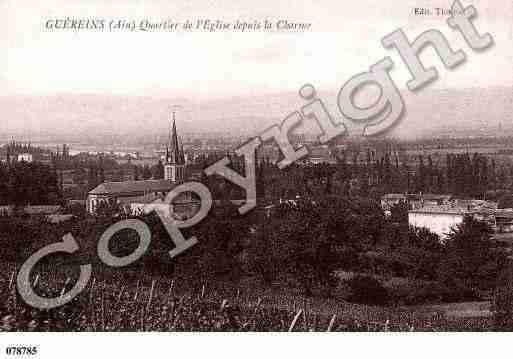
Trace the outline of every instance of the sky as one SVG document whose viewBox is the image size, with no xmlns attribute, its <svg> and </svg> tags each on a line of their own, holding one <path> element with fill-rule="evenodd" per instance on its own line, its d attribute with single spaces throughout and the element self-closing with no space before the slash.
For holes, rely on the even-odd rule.
<svg viewBox="0 0 513 359">
<path fill-rule="evenodd" d="M 463 5 L 474 4 L 480 16 L 474 22 L 480 33 L 490 33 L 496 42 L 493 48 L 481 53 L 474 53 L 465 43 L 461 35 L 445 25 L 446 16 L 417 16 L 413 14 L 415 7 L 450 8 L 451 2 L 442 0 L 379 0 L 337 1 L 321 0 L 297 1 L 271 0 L 247 1 L 225 0 L 189 1 L 145 0 L 82 1 L 76 0 L 47 0 L 40 3 L 24 0 L 0 0 L 0 73 L 0 97 L 94 95 L 146 96 L 164 98 L 180 98 L 200 102 L 226 98 L 260 96 L 298 90 L 304 83 L 312 83 L 321 91 L 337 91 L 350 77 L 364 71 L 387 55 L 395 62 L 392 76 L 398 87 L 404 89 L 409 76 L 405 66 L 395 51 L 385 49 L 380 42 L 382 37 L 400 28 L 412 39 L 428 29 L 436 28 L 446 36 L 454 50 L 462 49 L 467 55 L 467 62 L 457 70 L 446 71 L 432 50 L 426 50 L 420 58 L 438 68 L 441 77 L 429 87 L 435 89 L 506 86 L 513 85 L 513 2 L 509 0 L 480 1 L 462 1 Z M 45 29 L 46 20 L 67 18 L 86 19 L 119 19 L 158 22 L 164 20 L 179 21 L 205 19 L 229 21 L 279 21 L 312 23 L 311 30 L 304 32 L 275 31 L 271 32 L 130 32 L 58 31 Z M 23 108 L 9 111 L 23 117 Z"/>
</svg>

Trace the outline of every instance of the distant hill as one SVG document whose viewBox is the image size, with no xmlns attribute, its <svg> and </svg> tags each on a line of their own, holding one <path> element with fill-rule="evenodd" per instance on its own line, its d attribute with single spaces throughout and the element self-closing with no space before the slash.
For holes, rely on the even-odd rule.
<svg viewBox="0 0 513 359">
<path fill-rule="evenodd" d="M 145 137 L 152 139 L 165 135 L 168 126 L 172 104 L 180 104 L 184 108 L 178 115 L 180 133 L 206 133 L 251 136 L 284 119 L 287 115 L 306 104 L 296 93 L 281 93 L 272 95 L 251 96 L 197 102 L 182 98 L 114 96 L 110 95 L 67 95 L 43 97 L 31 96 L 0 97 L 0 132 L 4 137 L 12 135 L 36 140 L 59 139 L 70 141 L 128 141 Z M 469 136 L 488 136 L 513 134 L 513 87 L 496 87 L 492 88 L 453 89 L 441 91 L 426 89 L 414 93 L 402 90 L 406 106 L 405 117 L 392 133 L 396 137 Z M 336 92 L 319 91 L 319 95 L 326 103 L 336 118 L 340 118 L 336 105 Z M 307 124 L 302 131 L 313 131 L 317 127 L 313 124 Z"/>
<path fill-rule="evenodd" d="M 403 121 L 397 130 L 399 136 L 430 137 L 448 136 L 455 137 L 478 136 L 500 136 L 513 135 L 513 87 L 495 87 L 482 89 L 477 88 L 456 90 L 430 91 L 420 91 L 414 95 L 405 96 L 407 111 Z"/>
</svg>

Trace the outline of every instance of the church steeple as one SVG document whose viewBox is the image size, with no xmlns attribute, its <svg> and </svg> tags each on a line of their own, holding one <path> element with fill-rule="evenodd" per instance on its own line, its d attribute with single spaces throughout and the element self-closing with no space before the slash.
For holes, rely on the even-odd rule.
<svg viewBox="0 0 513 359">
<path fill-rule="evenodd" d="M 166 162 L 164 167 L 165 169 L 165 179 L 170 180 L 178 183 L 183 181 L 185 177 L 185 160 L 183 150 L 183 146 L 181 149 L 179 146 L 178 137 L 176 127 L 176 121 L 175 112 L 173 112 L 172 123 L 172 127 L 169 134 L 169 139 L 168 144 L 166 147 Z"/>
<path fill-rule="evenodd" d="M 169 141 L 166 152 L 166 159 L 167 163 L 174 164 L 184 165 L 185 163 L 183 154 L 179 146 L 178 137 L 176 127 L 176 123 L 175 112 L 173 112 L 173 117 L 172 128 L 169 135 Z"/>
</svg>

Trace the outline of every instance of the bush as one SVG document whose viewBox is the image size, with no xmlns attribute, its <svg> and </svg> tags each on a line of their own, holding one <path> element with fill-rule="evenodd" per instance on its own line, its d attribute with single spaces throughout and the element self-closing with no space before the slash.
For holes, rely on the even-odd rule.
<svg viewBox="0 0 513 359">
<path fill-rule="evenodd" d="M 424 284 L 415 289 L 404 299 L 406 304 L 412 305 L 416 304 L 439 303 L 447 303 L 471 301 L 478 300 L 479 296 L 472 290 L 467 288 L 462 287 L 457 290 L 453 287 L 448 287 L 441 283 L 431 282 L 430 283 Z"/>
<path fill-rule="evenodd" d="M 499 278 L 499 282 L 494 291 L 491 309 L 493 314 L 493 318 L 494 326 L 496 330 L 508 331 L 513 329 L 513 268 L 508 268 L 502 272 Z"/>
<path fill-rule="evenodd" d="M 350 293 L 347 299 L 352 302 L 374 305 L 382 305 L 387 303 L 389 298 L 388 292 L 381 283 L 380 281 L 373 277 L 365 275 L 357 275 L 346 281 L 347 286 L 349 287 Z"/>
</svg>

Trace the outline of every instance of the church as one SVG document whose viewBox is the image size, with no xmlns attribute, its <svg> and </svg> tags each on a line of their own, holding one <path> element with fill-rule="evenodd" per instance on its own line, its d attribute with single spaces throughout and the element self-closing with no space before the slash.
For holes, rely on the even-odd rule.
<svg viewBox="0 0 513 359">
<path fill-rule="evenodd" d="M 114 182 L 104 182 L 89 192 L 86 204 L 88 213 L 96 215 L 98 207 L 102 202 L 107 203 L 118 203 L 124 208 L 133 212 L 140 210 L 146 205 L 160 199 L 164 199 L 169 192 L 179 185 L 185 182 L 187 166 L 183 148 L 178 141 L 175 117 L 173 113 L 173 123 L 166 149 L 164 168 L 164 179 L 158 179 L 134 181 Z M 190 213 L 194 214 L 196 209 L 199 205 L 195 199 L 187 193 L 183 193 L 173 201 L 173 211 L 181 215 L 181 217 L 189 217 Z"/>
</svg>

